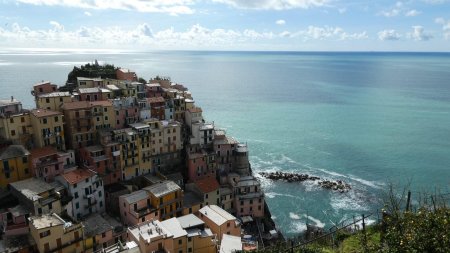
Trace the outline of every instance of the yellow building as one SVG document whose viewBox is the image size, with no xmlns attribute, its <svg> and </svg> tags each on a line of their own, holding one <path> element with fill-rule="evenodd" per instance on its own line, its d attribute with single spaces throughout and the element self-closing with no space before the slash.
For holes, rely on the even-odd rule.
<svg viewBox="0 0 450 253">
<path fill-rule="evenodd" d="M 20 144 L 26 146 L 30 146 L 32 139 L 33 129 L 31 125 L 30 116 L 28 112 L 24 111 L 24 112 L 16 114 L 10 115 L 7 117 L 0 117 L 0 136 L 11 141 L 16 144 Z"/>
<path fill-rule="evenodd" d="M 47 214 L 40 216 L 36 216 L 29 218 L 30 221 L 29 225 L 30 233 L 35 241 L 38 249 L 41 253 L 47 252 L 78 253 L 84 252 L 83 233 L 83 229 L 82 224 L 75 224 L 64 220 L 56 214 Z"/>
<path fill-rule="evenodd" d="M 30 152 L 21 145 L 11 145 L 1 152 L 0 153 L 0 188 L 4 188 L 10 183 L 26 179 L 31 177 L 31 171 L 29 168 L 29 164 Z"/>
<path fill-rule="evenodd" d="M 64 131 L 63 127 L 64 125 L 64 115 L 60 112 L 44 109 L 35 109 L 30 111 L 30 119 L 33 130 L 33 143 L 34 147 L 40 148 L 46 146 L 55 146 L 59 150 L 65 150 L 65 146 Z"/>
<path fill-rule="evenodd" d="M 152 172 L 152 164 L 151 153 L 152 149 L 151 140 L 151 130 L 148 124 L 141 123 L 129 124 L 137 134 L 137 141 L 138 141 L 137 145 L 139 156 L 139 169 L 142 174 L 146 174 Z"/>
<path fill-rule="evenodd" d="M 177 184 L 170 180 L 166 180 L 144 188 L 143 189 L 150 193 L 151 199 L 151 205 L 157 209 L 157 213 L 156 215 L 160 217 L 160 220 L 164 220 L 170 218 L 182 215 L 183 203 L 183 192 Z"/>
<path fill-rule="evenodd" d="M 97 131 L 104 129 L 110 129 L 115 122 L 115 116 L 112 104 L 110 101 L 74 101 L 76 102 L 65 103 L 63 106 L 64 115 L 66 123 L 66 131 L 68 147 L 74 149 L 87 146 L 94 145 Z"/>
<path fill-rule="evenodd" d="M 121 154 L 120 159 L 121 157 L 122 179 L 124 180 L 128 180 L 141 175 L 139 168 L 140 159 L 139 156 L 138 142 L 137 133 L 133 129 L 129 128 L 124 128 L 126 129 L 114 130 L 112 132 L 112 139 L 115 141 L 120 143 L 121 148 L 120 152 Z"/>
<path fill-rule="evenodd" d="M 72 97 L 70 93 L 68 92 L 53 92 L 51 93 L 43 94 L 36 96 L 36 107 L 40 109 L 46 109 L 56 111 L 61 111 L 62 113 L 62 105 L 65 103 L 71 102 L 72 101 Z"/>
</svg>

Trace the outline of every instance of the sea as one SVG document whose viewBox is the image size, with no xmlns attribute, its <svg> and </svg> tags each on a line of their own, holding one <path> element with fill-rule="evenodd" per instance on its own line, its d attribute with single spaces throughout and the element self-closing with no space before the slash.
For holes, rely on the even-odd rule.
<svg viewBox="0 0 450 253">
<path fill-rule="evenodd" d="M 68 50 L 0 49 L 0 99 L 8 99 L 12 96 L 22 101 L 25 108 L 35 107 L 30 91 L 34 83 L 46 80 L 62 86 L 73 67 L 97 60 L 100 64 L 107 63 L 133 70 L 141 77 L 148 79 L 157 75 L 170 76 L 172 81 L 187 86 L 192 93 L 196 104 L 202 108 L 205 119 L 249 146 L 249 155 L 253 171 L 260 180 L 273 218 L 280 230 L 287 236 L 295 236 L 304 231 L 307 223 L 327 229 L 334 225 L 359 215 L 377 212 L 382 208 L 387 189 L 393 184 L 397 190 L 411 189 L 413 198 L 428 192 L 449 192 L 450 178 L 450 53 L 322 52 L 227 52 L 205 51 L 152 51 L 148 52 L 99 50 Z M 303 173 L 331 180 L 342 180 L 353 187 L 348 193 L 339 193 L 323 189 L 313 182 L 296 183 L 274 182 L 263 178 L 257 173 L 278 171 Z M 378 216 L 374 215 L 368 219 L 376 220 Z"/>
</svg>

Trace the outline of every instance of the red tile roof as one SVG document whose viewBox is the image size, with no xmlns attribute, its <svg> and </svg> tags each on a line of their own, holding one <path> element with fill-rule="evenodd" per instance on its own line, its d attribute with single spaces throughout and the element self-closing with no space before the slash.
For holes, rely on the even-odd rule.
<svg viewBox="0 0 450 253">
<path fill-rule="evenodd" d="M 57 151 L 55 147 L 50 146 L 46 146 L 41 148 L 36 148 L 32 150 L 31 151 L 31 156 L 34 158 L 39 158 L 48 156 L 52 155 L 57 154 Z"/>
<path fill-rule="evenodd" d="M 95 175 L 95 173 L 89 170 L 85 169 L 75 169 L 77 170 L 70 171 L 63 174 L 62 175 L 62 176 L 68 183 L 72 185 L 75 184 Z"/>
<path fill-rule="evenodd" d="M 206 177 L 208 178 L 201 179 L 194 182 L 201 192 L 206 193 L 212 192 L 218 190 L 220 186 L 216 179 L 212 177 Z"/>
</svg>

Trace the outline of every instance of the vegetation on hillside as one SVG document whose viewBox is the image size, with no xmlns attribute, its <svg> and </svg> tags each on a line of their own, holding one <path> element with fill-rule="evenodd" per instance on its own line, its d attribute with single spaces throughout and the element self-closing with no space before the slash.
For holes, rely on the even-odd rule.
<svg viewBox="0 0 450 253">
<path fill-rule="evenodd" d="M 342 230 L 334 234 L 308 244 L 303 247 L 299 247 L 292 249 L 285 244 L 281 244 L 267 249 L 258 251 L 262 253 L 277 252 L 316 253 L 320 252 L 327 253 L 348 253 L 371 252 L 391 253 L 398 252 L 433 252 L 440 253 L 449 252 L 450 248 L 450 209 L 448 205 L 450 195 L 441 195 L 435 194 L 431 196 L 416 198 L 415 205 L 410 204 L 410 199 L 404 190 L 402 193 L 395 192 L 391 186 L 387 196 L 381 222 L 362 231 L 353 232 Z"/>
<path fill-rule="evenodd" d="M 96 60 L 94 64 L 88 63 L 79 67 L 75 66 L 74 67 L 72 71 L 68 74 L 68 77 L 67 82 L 70 83 L 76 83 L 77 76 L 78 77 L 92 77 L 92 78 L 96 77 L 107 78 L 116 79 L 116 71 L 118 68 L 111 64 L 107 64 L 101 65 L 100 65 Z"/>
</svg>

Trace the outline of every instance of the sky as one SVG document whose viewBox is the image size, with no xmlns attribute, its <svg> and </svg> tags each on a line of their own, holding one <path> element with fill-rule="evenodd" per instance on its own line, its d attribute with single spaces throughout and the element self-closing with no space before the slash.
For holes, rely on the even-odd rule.
<svg viewBox="0 0 450 253">
<path fill-rule="evenodd" d="M 213 50 L 320 51 L 450 51 L 450 0 L 417 0 L 399 1 L 377 0 L 186 0 L 0 0 L 0 49 L 46 48 L 67 49 L 81 49 L 162 50 Z"/>
</svg>

